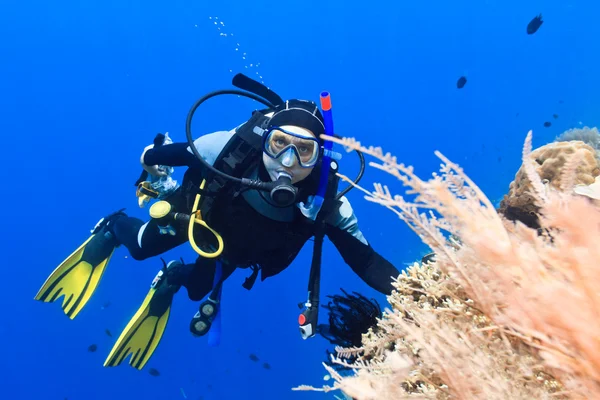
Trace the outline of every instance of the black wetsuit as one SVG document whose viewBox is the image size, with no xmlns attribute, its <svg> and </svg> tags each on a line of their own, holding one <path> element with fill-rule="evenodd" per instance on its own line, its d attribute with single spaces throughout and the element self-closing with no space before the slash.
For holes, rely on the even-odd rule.
<svg viewBox="0 0 600 400">
<path fill-rule="evenodd" d="M 241 196 L 229 196 L 215 202 L 207 222 L 224 238 L 225 249 L 221 257 L 225 279 L 238 267 L 260 266 L 262 279 L 278 274 L 290 265 L 304 244 L 312 235 L 312 231 L 297 207 L 292 206 L 297 212 L 294 221 L 282 222 L 267 218 L 256 210 Z M 328 221 L 325 230 L 326 235 L 333 243 L 345 261 L 362 280 L 379 292 L 389 294 L 392 290 L 392 278 L 399 276 L 399 271 L 370 246 L 358 228 L 357 222 L 347 199 L 343 198 L 343 205 Z M 118 242 L 128 248 L 133 258 L 140 260 L 158 255 L 188 241 L 187 227 L 179 227 L 175 236 L 160 234 L 156 221 L 152 220 L 146 223 L 136 218 L 123 215 L 115 220 L 111 228 Z M 181 187 L 167 199 L 178 211 L 190 213 L 193 197 L 186 188 L 199 186 L 203 176 L 204 167 L 188 149 L 188 143 L 175 143 L 147 150 L 143 160 L 146 165 L 188 166 Z M 212 289 L 216 260 L 199 257 L 195 264 L 184 265 L 168 280 L 173 283 L 187 287 L 190 300 L 202 300 Z M 204 136 L 196 141 L 196 146 L 202 155 L 203 150 L 208 152 L 207 161 L 212 163 L 231 133 L 223 131 Z M 264 166 L 258 174 L 264 176 Z"/>
</svg>

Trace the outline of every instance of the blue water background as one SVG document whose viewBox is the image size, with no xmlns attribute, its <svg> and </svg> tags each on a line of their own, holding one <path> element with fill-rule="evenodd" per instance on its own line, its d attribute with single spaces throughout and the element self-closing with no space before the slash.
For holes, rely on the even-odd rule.
<svg viewBox="0 0 600 400">
<path fill-rule="evenodd" d="M 336 132 L 388 150 L 426 179 L 440 164 L 433 152 L 438 150 L 463 167 L 493 201 L 501 199 L 520 164 L 521 147 L 528 129 L 533 129 L 534 146 L 545 144 L 567 128 L 599 125 L 599 3 L 590 1 L 381 1 L 357 2 L 298 0 L 284 2 L 223 0 L 211 3 L 196 1 L 54 1 L 3 0 L 0 4 L 0 136 L 2 140 L 2 288 L 0 298 L 4 310 L 0 321 L 2 398 L 9 399 L 255 399 L 333 399 L 333 394 L 290 391 L 295 385 L 323 383 L 326 342 L 319 337 L 303 342 L 297 330 L 298 302 L 305 300 L 311 245 L 307 245 L 293 266 L 277 277 L 258 283 L 250 293 L 240 286 L 248 271 L 238 271 L 224 286 L 221 346 L 213 347 L 189 334 L 187 324 L 199 305 L 188 300 L 184 290 L 176 297 L 167 333 L 144 372 L 124 364 L 115 369 L 101 366 L 119 332 L 137 309 L 161 263 L 158 258 L 136 263 L 123 248 L 118 249 L 95 295 L 75 321 L 66 318 L 57 304 L 38 303 L 32 299 L 49 272 L 83 241 L 99 218 L 124 206 L 134 216 L 147 219 L 147 209 L 137 208 L 134 183 L 140 173 L 139 155 L 156 133 L 168 131 L 175 141 L 185 140 L 184 121 L 192 102 L 209 91 L 229 87 L 233 73 L 242 72 L 262 80 L 284 97 L 317 100 L 321 90 L 332 92 Z M 400 269 L 427 251 L 412 231 L 385 209 L 366 201 L 358 190 L 349 195 L 367 240 Z M 219 98 L 202 109 L 194 126 L 195 135 L 231 128 L 245 120 L 256 105 L 245 99 Z M 329 241 L 325 243 L 322 294 L 339 293 L 339 288 L 358 291 L 385 303 L 385 297 L 371 290 L 348 268 Z M 384 181 L 397 193 L 401 188 L 392 178 L 369 168 L 362 182 L 370 190 L 373 182 Z M 525 34 L 526 23 L 542 12 L 545 22 L 535 35 Z M 357 172 L 356 156 L 347 153 L 341 169 L 352 177 Z M 195 258 L 188 245 L 166 253 L 165 258 Z M 461 91 L 456 88 L 456 80 L 463 75 L 469 80 Z M 150 366 L 160 371 L 158 378 L 147 373 Z M 87 352 L 89 344 L 98 344 L 97 352 Z"/>
</svg>

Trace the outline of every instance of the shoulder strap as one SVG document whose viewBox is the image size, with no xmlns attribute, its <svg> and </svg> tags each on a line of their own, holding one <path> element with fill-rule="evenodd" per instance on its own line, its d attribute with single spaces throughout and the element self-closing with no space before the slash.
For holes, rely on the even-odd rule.
<svg viewBox="0 0 600 400">
<path fill-rule="evenodd" d="M 252 117 L 245 123 L 237 129 L 235 133 L 218 155 L 213 165 L 217 169 L 229 175 L 240 177 L 257 160 L 261 152 L 262 142 L 262 129 L 269 119 L 261 112 L 258 111 L 253 113 Z M 219 193 L 231 182 L 226 179 L 211 173 L 206 176 L 205 190 L 210 193 Z M 204 216 L 212 207 L 216 196 L 205 196 L 202 200 L 200 208 Z"/>
</svg>

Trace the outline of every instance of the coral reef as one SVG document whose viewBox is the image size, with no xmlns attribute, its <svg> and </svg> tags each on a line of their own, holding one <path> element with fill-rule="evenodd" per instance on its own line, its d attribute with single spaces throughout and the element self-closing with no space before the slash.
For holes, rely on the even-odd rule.
<svg viewBox="0 0 600 400">
<path fill-rule="evenodd" d="M 600 160 L 600 131 L 596 127 L 590 128 L 586 126 L 582 128 L 575 128 L 565 131 L 555 139 L 556 142 L 567 141 L 581 141 L 590 146 L 595 150 L 596 154 L 596 158 Z"/>
<path fill-rule="evenodd" d="M 519 221 L 510 222 L 497 212 L 489 200 L 458 166 L 436 152 L 443 162 L 440 172 L 426 182 L 415 175 L 412 168 L 397 163 L 396 159 L 379 148 L 365 147 L 350 139 L 327 138 L 351 149 L 357 148 L 379 160 L 370 165 L 388 172 L 408 188 L 407 195 L 417 195 L 411 200 L 391 193 L 387 186 L 376 184 L 373 192 L 365 191 L 366 199 L 387 207 L 411 228 L 436 253 L 432 260 L 415 264 L 396 279 L 394 293 L 387 298 L 391 306 L 378 321 L 377 328 L 364 335 L 362 347 L 336 348 L 338 357 L 332 360 L 343 365 L 350 354 L 357 360 L 351 364 L 355 375 L 341 377 L 332 367 L 324 366 L 335 380 L 334 386 L 317 389 L 302 385 L 297 390 L 341 390 L 353 398 L 361 400 L 413 398 L 448 399 L 487 399 L 600 398 L 600 295 L 597 290 L 600 285 L 600 231 L 600 208 L 588 198 L 563 189 L 578 181 L 579 163 L 586 158 L 583 151 L 565 161 L 561 174 L 561 184 L 555 187 L 544 181 L 531 156 L 531 131 L 527 137 L 523 151 L 523 173 L 529 182 L 531 201 L 536 205 L 543 234 Z"/>
<path fill-rule="evenodd" d="M 596 155 L 598 150 L 580 140 L 560 141 L 549 143 L 534 150 L 529 156 L 535 163 L 536 174 L 540 176 L 544 183 L 553 189 L 563 191 L 572 190 L 575 185 L 591 185 L 600 173 L 600 167 Z M 508 219 L 514 221 L 520 221 L 532 228 L 539 228 L 539 207 L 532 201 L 531 184 L 522 166 L 516 174 L 514 181 L 510 183 L 509 190 L 501 202 L 498 211 Z M 589 134 L 585 137 L 579 131 L 571 130 L 564 133 L 561 137 L 582 137 L 589 141 L 593 135 Z M 562 173 L 564 169 L 571 158 L 576 166 L 576 175 Z M 583 132 L 598 132 L 590 129 Z M 564 180 L 565 176 L 569 178 L 569 183 Z"/>
</svg>

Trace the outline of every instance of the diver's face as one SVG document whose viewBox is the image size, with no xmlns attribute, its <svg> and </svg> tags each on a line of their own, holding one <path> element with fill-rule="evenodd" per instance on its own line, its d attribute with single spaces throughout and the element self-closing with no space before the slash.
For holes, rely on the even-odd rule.
<svg viewBox="0 0 600 400">
<path fill-rule="evenodd" d="M 283 173 L 290 175 L 292 184 L 299 182 L 308 177 L 314 168 L 314 166 L 307 168 L 301 166 L 298 159 L 294 153 L 290 151 L 276 159 L 269 156 L 263 152 L 263 162 L 270 177 L 273 181 L 277 180 L 280 174 Z M 308 138 L 315 138 L 315 135 L 309 130 L 299 127 L 290 125 L 280 126 L 283 129 L 297 135 Z"/>
</svg>

